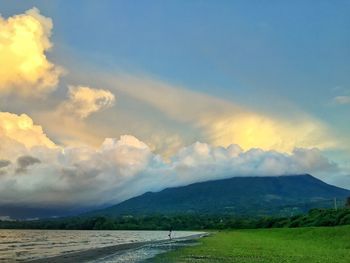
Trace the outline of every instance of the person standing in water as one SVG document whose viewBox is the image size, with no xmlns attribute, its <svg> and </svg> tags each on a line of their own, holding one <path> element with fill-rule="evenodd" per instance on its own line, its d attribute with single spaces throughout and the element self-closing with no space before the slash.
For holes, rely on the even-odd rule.
<svg viewBox="0 0 350 263">
<path fill-rule="evenodd" d="M 172 238 L 172 229 L 170 228 L 168 236 L 171 241 Z"/>
</svg>

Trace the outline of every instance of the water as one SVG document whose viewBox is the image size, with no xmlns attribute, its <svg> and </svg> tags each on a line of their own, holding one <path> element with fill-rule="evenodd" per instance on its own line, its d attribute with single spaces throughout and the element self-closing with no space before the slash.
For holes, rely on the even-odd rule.
<svg viewBox="0 0 350 263">
<path fill-rule="evenodd" d="M 174 249 L 179 247 L 186 246 L 195 245 L 198 243 L 192 240 L 182 241 L 177 241 L 173 240 L 169 241 L 158 243 L 153 243 L 147 244 L 141 247 L 136 249 L 118 252 L 93 260 L 87 261 L 90 263 L 123 263 L 127 262 L 129 263 L 152 262 L 145 260 L 151 259 L 158 254 L 166 252 Z"/>
<path fill-rule="evenodd" d="M 146 259 L 160 252 L 171 248 L 177 244 L 173 242 L 167 242 L 168 235 L 168 231 L 90 231 L 68 230 L 0 230 L 0 262 L 17 262 L 55 256 L 64 255 L 68 253 L 128 243 L 165 240 L 165 242 L 153 244 L 148 244 L 131 252 L 131 251 L 116 252 L 115 254 L 105 256 L 99 260 L 91 259 L 91 262 L 123 262 L 127 259 L 128 262 L 137 262 L 143 259 Z M 197 234 L 200 232 L 180 231 L 175 231 L 173 234 L 174 238 L 181 238 Z"/>
</svg>

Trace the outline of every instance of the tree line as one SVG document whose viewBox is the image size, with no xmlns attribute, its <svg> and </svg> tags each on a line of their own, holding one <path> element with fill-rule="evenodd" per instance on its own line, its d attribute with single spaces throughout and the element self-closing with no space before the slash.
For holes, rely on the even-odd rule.
<svg viewBox="0 0 350 263">
<path fill-rule="evenodd" d="M 301 227 L 318 226 L 333 226 L 350 224 L 350 208 L 342 208 L 340 209 L 312 209 L 307 214 L 303 214 L 286 217 L 277 217 L 271 216 L 252 218 L 254 217 L 240 217 L 229 215 L 211 215 L 189 214 L 167 215 L 132 216 L 108 217 L 103 216 L 87 217 L 72 217 L 53 219 L 47 219 L 27 221 L 0 221 L 0 228 L 5 229 L 52 229 L 75 230 L 167 230 L 171 229 L 176 230 L 200 230 L 223 229 L 238 229 L 261 228 Z"/>
</svg>

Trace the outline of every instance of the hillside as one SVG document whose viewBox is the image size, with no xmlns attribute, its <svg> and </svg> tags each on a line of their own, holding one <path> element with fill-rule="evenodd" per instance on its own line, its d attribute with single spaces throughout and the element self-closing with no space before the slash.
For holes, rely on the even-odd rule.
<svg viewBox="0 0 350 263">
<path fill-rule="evenodd" d="M 260 177 L 235 177 L 228 179 L 218 180 L 196 183 L 186 186 L 172 188 L 168 188 L 156 193 L 148 192 L 142 195 L 135 197 L 113 206 L 105 209 L 89 213 L 86 215 L 104 215 L 109 216 L 132 215 L 162 214 L 193 213 L 216 214 L 253 215 L 263 215 L 267 214 L 288 215 L 306 211 L 315 207 L 329 207 L 333 206 L 333 198 L 336 198 L 342 202 L 346 197 L 350 196 L 350 191 L 330 185 L 310 175 L 307 174 L 303 175 L 299 175 Z"/>
</svg>

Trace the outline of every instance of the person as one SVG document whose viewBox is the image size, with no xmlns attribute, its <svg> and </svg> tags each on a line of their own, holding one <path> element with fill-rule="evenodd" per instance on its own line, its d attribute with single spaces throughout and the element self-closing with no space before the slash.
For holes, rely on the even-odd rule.
<svg viewBox="0 0 350 263">
<path fill-rule="evenodd" d="M 172 237 L 172 235 L 171 237 L 172 233 L 172 229 L 170 228 L 168 236 L 171 241 Z"/>
</svg>

